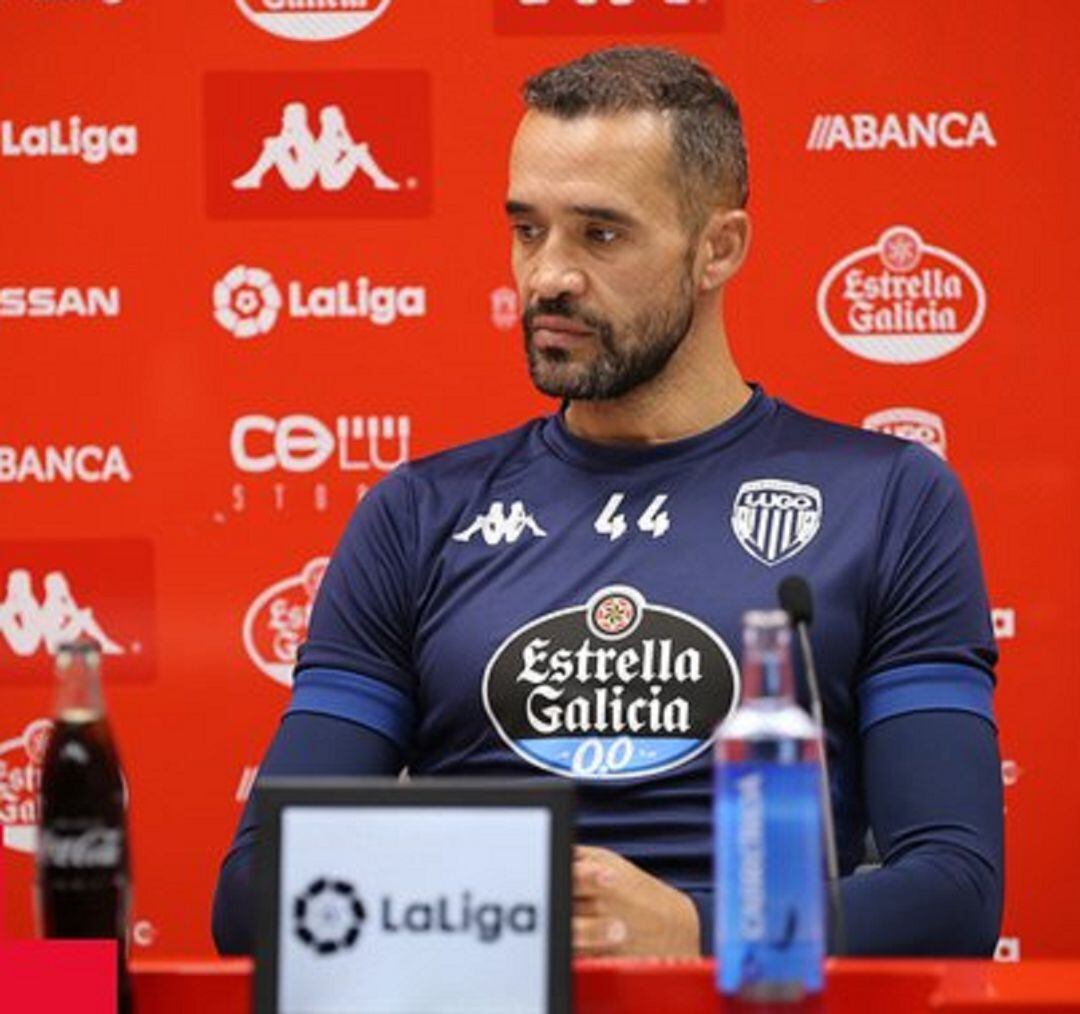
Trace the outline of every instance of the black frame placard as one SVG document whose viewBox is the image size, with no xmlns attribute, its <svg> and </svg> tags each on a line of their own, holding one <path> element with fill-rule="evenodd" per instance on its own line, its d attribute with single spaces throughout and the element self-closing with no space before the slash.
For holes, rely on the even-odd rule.
<svg viewBox="0 0 1080 1014">
<path fill-rule="evenodd" d="M 548 1014 L 571 1014 L 571 860 L 575 806 L 573 784 L 546 779 L 542 782 L 477 779 L 420 779 L 403 781 L 393 778 L 319 777 L 269 777 L 259 780 L 255 789 L 258 836 L 256 848 L 257 928 L 253 1001 L 255 1014 L 278 1014 L 278 945 L 281 914 L 280 880 L 282 811 L 287 807 L 327 807 L 360 808 L 368 806 L 412 808 L 419 807 L 480 807 L 496 809 L 548 809 L 551 814 L 551 836 L 549 853 Z"/>
</svg>

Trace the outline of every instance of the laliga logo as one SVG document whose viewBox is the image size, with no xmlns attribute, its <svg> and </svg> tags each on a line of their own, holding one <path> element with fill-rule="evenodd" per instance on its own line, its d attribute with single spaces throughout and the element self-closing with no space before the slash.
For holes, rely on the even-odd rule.
<svg viewBox="0 0 1080 1014">
<path fill-rule="evenodd" d="M 237 7 L 247 19 L 265 31 L 277 36 L 302 41 L 322 41 L 343 38 L 367 28 L 390 6 L 391 0 L 236 0 Z"/>
<path fill-rule="evenodd" d="M 42 718 L 30 722 L 19 736 L 0 742 L 0 825 L 3 845 L 12 850 L 30 854 L 36 851 L 37 837 L 36 831 L 39 821 L 39 798 L 41 787 L 41 769 L 53 725 L 50 720 Z"/>
<path fill-rule="evenodd" d="M 880 363 L 909 364 L 932 361 L 947 355 L 966 343 L 980 328 L 986 311 L 986 293 L 981 281 L 971 266 L 948 250 L 926 244 L 918 233 L 906 226 L 895 226 L 885 231 L 874 246 L 862 248 L 838 261 L 824 276 L 817 292 L 817 311 L 823 327 L 833 340 L 856 356 Z"/>
<path fill-rule="evenodd" d="M 228 272 L 215 286 L 213 291 L 214 315 L 217 322 L 237 338 L 244 339 L 268 333 L 275 324 L 283 301 L 280 291 L 267 271 L 238 265 Z"/>
<path fill-rule="evenodd" d="M 250 659 L 263 674 L 286 687 L 290 685 L 298 648 L 307 636 L 308 625 L 314 600 L 329 561 L 329 557 L 317 557 L 308 562 L 299 573 L 276 583 L 265 590 L 254 600 L 244 616 L 242 634 L 245 649 Z"/>
</svg>

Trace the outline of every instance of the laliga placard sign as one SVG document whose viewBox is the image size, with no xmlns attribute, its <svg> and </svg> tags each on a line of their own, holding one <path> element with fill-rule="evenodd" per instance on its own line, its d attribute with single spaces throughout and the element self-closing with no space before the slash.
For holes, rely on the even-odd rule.
<svg viewBox="0 0 1080 1014">
<path fill-rule="evenodd" d="M 894 364 L 910 364 L 932 361 L 951 353 L 968 341 L 980 328 L 986 312 L 986 294 L 982 282 L 971 266 L 952 252 L 928 244 L 909 226 L 897 226 L 887 229 L 873 246 L 861 248 L 841 259 L 825 275 L 817 292 L 817 311 L 825 331 L 847 351 L 871 361 Z"/>
<path fill-rule="evenodd" d="M 303 41 L 322 41 L 343 38 L 365 29 L 390 6 L 391 0 L 236 0 L 237 6 L 248 20 L 269 33 L 286 38 Z"/>
</svg>

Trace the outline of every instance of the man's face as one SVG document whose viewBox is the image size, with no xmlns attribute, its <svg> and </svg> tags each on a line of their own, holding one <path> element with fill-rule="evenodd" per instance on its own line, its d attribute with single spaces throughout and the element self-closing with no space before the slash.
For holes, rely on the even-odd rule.
<svg viewBox="0 0 1080 1014">
<path fill-rule="evenodd" d="M 680 215 L 668 124 L 657 114 L 642 112 L 560 119 L 530 110 L 521 123 L 512 149 L 507 210 L 513 231 L 512 264 L 522 304 L 526 348 L 532 381 L 542 392 L 557 397 L 588 400 L 617 398 L 659 375 L 689 330 L 695 307 L 692 240 Z"/>
</svg>

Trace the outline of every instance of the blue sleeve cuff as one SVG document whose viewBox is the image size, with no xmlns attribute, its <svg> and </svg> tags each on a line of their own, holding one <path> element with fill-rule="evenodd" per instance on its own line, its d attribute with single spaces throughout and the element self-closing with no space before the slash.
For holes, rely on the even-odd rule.
<svg viewBox="0 0 1080 1014">
<path fill-rule="evenodd" d="M 348 720 L 382 734 L 404 750 L 410 747 L 415 716 L 415 705 L 402 691 L 380 680 L 343 670 L 324 668 L 308 668 L 297 671 L 291 699 L 286 712 L 314 712 Z"/>
<path fill-rule="evenodd" d="M 892 669 L 869 677 L 858 688 L 860 734 L 864 734 L 873 725 L 886 719 L 910 712 L 937 710 L 965 711 L 980 715 L 996 728 L 993 706 L 993 680 L 985 671 L 971 666 L 952 663 L 920 664 Z"/>
</svg>

